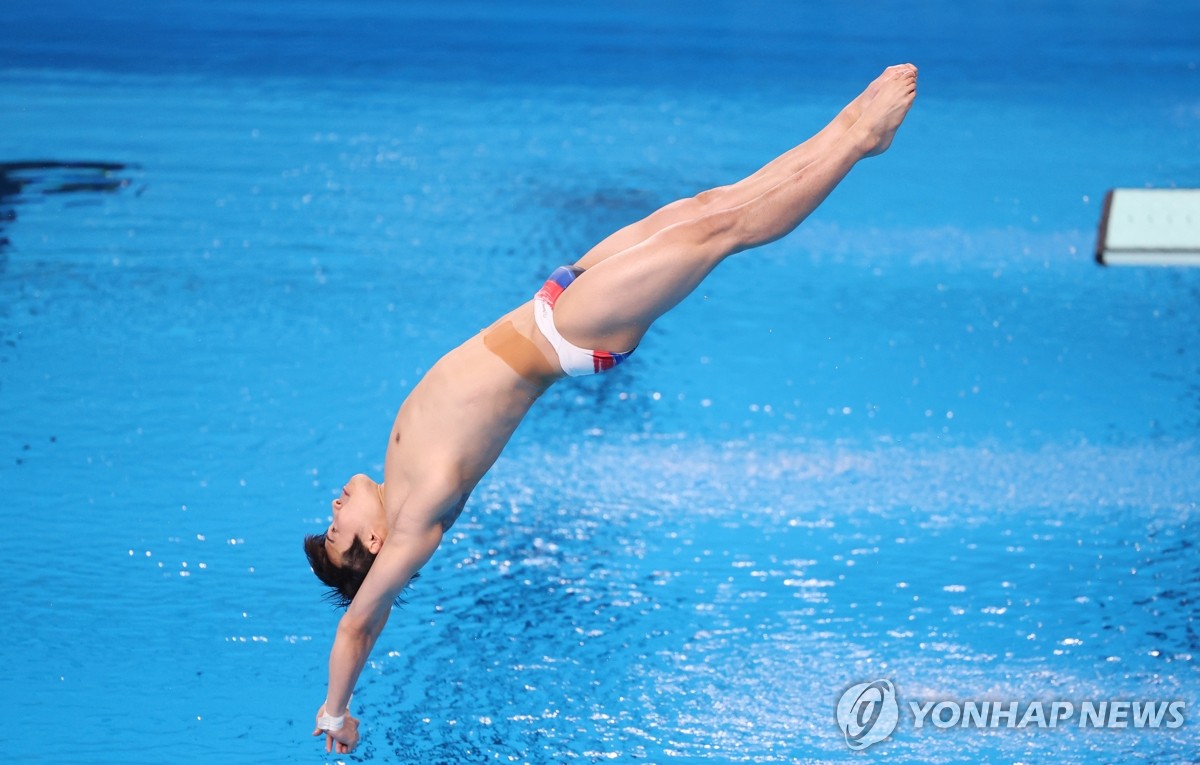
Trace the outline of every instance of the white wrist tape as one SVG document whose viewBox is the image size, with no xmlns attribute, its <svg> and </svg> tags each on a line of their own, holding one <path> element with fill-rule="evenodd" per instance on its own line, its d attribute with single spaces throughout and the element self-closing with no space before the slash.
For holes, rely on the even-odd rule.
<svg viewBox="0 0 1200 765">
<path fill-rule="evenodd" d="M 333 732 L 339 731 L 343 728 L 348 711 L 338 716 L 334 716 L 330 715 L 326 712 L 324 707 L 322 707 L 322 712 L 317 719 L 317 729 Z"/>
</svg>

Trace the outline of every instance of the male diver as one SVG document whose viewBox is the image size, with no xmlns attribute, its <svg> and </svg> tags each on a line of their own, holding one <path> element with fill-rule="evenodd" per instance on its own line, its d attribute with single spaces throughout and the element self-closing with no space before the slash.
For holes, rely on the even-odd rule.
<svg viewBox="0 0 1200 765">
<path fill-rule="evenodd" d="M 314 736 L 325 735 L 326 751 L 349 752 L 358 744 L 360 723 L 348 713 L 353 688 L 399 594 L 434 553 L 478 482 L 493 464 L 528 410 L 546 389 L 560 378 L 602 372 L 626 361 L 652 323 L 690 294 L 725 257 L 780 239 L 799 225 L 860 160 L 886 151 L 916 96 L 917 69 L 906 63 L 888 68 L 818 133 L 741 181 L 673 202 L 606 238 L 573 264 L 556 268 L 532 299 L 520 305 L 441 358 L 416 385 L 400 407 L 389 437 L 382 484 L 362 474 L 353 476 L 332 503 L 333 519 L 325 533 L 306 537 L 304 547 L 313 570 L 346 609 L 339 622 L 330 656 L 327 693 L 317 713 Z"/>
</svg>

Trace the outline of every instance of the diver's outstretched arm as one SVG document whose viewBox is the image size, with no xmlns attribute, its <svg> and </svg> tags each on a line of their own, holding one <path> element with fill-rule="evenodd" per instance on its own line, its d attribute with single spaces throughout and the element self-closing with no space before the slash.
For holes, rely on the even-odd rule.
<svg viewBox="0 0 1200 765">
<path fill-rule="evenodd" d="M 326 752 L 348 753 L 358 745 L 358 720 L 350 716 L 348 707 L 353 690 L 372 649 L 386 623 L 396 598 L 416 573 L 431 557 L 440 543 L 443 531 L 439 523 L 415 529 L 396 528 L 391 530 L 361 587 L 339 623 L 329 661 L 329 677 L 326 698 L 318 710 L 314 736 L 326 735 Z M 321 724 L 328 717 L 343 718 L 341 729 L 331 729 Z"/>
</svg>

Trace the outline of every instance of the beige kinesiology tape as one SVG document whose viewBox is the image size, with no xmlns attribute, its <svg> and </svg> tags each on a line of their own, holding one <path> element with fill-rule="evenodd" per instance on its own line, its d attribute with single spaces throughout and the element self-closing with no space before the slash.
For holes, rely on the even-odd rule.
<svg viewBox="0 0 1200 765">
<path fill-rule="evenodd" d="M 483 332 L 483 341 L 486 348 L 497 356 L 519 375 L 529 381 L 539 385 L 545 385 L 549 379 L 557 375 L 553 365 L 531 340 L 519 332 L 511 320 L 505 320 L 491 326 Z"/>
</svg>

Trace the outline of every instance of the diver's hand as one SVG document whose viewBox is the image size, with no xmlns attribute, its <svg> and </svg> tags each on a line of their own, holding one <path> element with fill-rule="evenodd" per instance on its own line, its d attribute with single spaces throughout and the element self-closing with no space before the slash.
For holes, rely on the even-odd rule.
<svg viewBox="0 0 1200 765">
<path fill-rule="evenodd" d="M 326 752 L 335 752 L 339 754 L 349 753 L 356 747 L 359 741 L 359 720 L 351 716 L 347 710 L 343 727 L 336 731 L 327 731 L 317 727 L 313 731 L 313 736 L 325 735 Z M 318 719 L 324 712 L 324 704 L 317 712 Z"/>
</svg>

